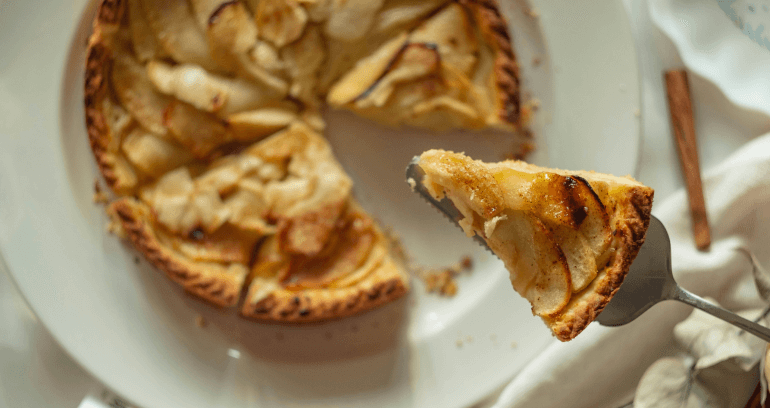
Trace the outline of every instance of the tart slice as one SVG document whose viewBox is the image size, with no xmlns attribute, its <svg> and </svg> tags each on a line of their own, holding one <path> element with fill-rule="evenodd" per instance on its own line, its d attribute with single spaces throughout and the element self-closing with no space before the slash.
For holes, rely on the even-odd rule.
<svg viewBox="0 0 770 408">
<path fill-rule="evenodd" d="M 479 235 L 504 263 L 509 272 L 513 289 L 531 302 L 533 314 L 540 316 L 558 339 L 565 341 L 573 339 L 602 311 L 619 287 L 644 240 L 649 223 L 653 190 L 630 178 L 583 171 L 568 171 L 538 167 L 521 161 L 506 161 L 498 163 L 483 163 L 461 154 L 439 150 L 430 150 L 421 155 L 419 164 L 426 174 L 421 183 L 435 199 L 449 198 L 464 217 L 459 223 L 468 236 Z"/>
</svg>

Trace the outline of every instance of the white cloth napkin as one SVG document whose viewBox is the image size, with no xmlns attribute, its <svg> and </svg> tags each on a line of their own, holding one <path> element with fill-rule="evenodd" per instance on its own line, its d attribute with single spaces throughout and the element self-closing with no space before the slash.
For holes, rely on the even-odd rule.
<svg viewBox="0 0 770 408">
<path fill-rule="evenodd" d="M 762 264 L 770 265 L 770 245 L 766 240 L 770 235 L 770 133 L 748 143 L 715 168 L 705 172 L 704 189 L 712 235 L 712 245 L 709 252 L 699 252 L 695 248 L 686 193 L 682 189 L 664 201 L 653 203 L 653 212 L 665 225 L 672 241 L 672 260 L 674 275 L 680 285 L 696 294 L 714 298 L 723 306 L 732 310 L 763 306 L 752 280 L 750 260 L 734 248 L 744 245 L 751 250 Z M 572 342 L 555 343 L 533 361 L 504 389 L 493 408 L 532 407 L 605 407 L 616 408 L 631 400 L 638 382 L 645 370 L 658 358 L 674 352 L 672 328 L 690 314 L 692 308 L 669 300 L 655 306 L 634 322 L 619 328 L 605 328 L 594 322 Z"/>
</svg>

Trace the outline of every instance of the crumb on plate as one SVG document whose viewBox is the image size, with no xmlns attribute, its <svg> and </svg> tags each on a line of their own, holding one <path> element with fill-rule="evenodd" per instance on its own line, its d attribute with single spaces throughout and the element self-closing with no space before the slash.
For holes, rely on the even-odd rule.
<svg viewBox="0 0 770 408">
<path fill-rule="evenodd" d="M 107 204 L 109 201 L 108 197 L 103 191 L 97 177 L 94 181 L 94 193 L 92 199 L 94 203 L 99 204 Z"/>
<path fill-rule="evenodd" d="M 529 111 L 536 111 L 540 108 L 541 102 L 538 98 L 533 98 L 529 100 L 524 104 L 528 107 Z"/>
<path fill-rule="evenodd" d="M 436 293 L 442 296 L 451 297 L 457 294 L 458 288 L 455 278 L 461 273 L 471 271 L 473 264 L 472 257 L 465 255 L 458 262 L 451 266 L 434 269 L 423 269 L 419 270 L 419 275 L 425 284 L 427 293 Z"/>
<path fill-rule="evenodd" d="M 111 205 L 106 208 L 106 212 L 109 218 L 107 222 L 106 227 L 107 232 L 115 235 L 122 239 L 124 239 L 128 236 L 122 226 L 120 219 L 116 212 Z"/>
</svg>

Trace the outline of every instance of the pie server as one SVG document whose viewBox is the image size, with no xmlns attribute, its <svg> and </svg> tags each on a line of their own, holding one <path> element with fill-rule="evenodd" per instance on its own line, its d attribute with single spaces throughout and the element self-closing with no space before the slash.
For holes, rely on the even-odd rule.
<svg viewBox="0 0 770 408">
<path fill-rule="evenodd" d="M 770 329 L 748 320 L 709 302 L 680 287 L 673 278 L 671 266 L 671 246 L 667 231 L 661 222 L 652 215 L 645 240 L 630 268 L 623 283 L 596 319 L 603 326 L 620 326 L 631 322 L 657 303 L 666 300 L 676 300 L 699 309 L 754 335 L 770 343 Z M 413 190 L 421 196 L 459 227 L 458 221 L 464 217 L 448 198 L 435 200 L 421 183 L 426 173 L 419 165 L 419 157 L 414 157 L 406 169 L 406 177 Z M 481 237 L 475 234 L 474 239 L 488 250 L 492 252 Z"/>
</svg>

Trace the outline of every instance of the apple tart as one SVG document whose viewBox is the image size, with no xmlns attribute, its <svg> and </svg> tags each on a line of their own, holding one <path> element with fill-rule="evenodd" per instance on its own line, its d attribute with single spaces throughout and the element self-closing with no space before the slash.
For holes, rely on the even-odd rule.
<svg viewBox="0 0 770 408">
<path fill-rule="evenodd" d="M 468 236 L 479 235 L 504 263 L 509 272 L 513 289 L 531 303 L 533 314 L 540 316 L 558 339 L 565 341 L 573 339 L 600 313 L 620 286 L 643 242 L 649 224 L 653 190 L 629 177 L 619 177 L 587 171 L 567 171 L 540 167 L 520 161 L 505 161 L 497 163 L 483 163 L 461 154 L 439 150 L 429 150 L 420 156 L 419 164 L 426 174 L 421 182 L 435 199 L 449 198 L 463 215 L 460 225 Z"/>
<path fill-rule="evenodd" d="M 319 132 L 325 128 L 320 112 L 324 104 L 351 111 L 391 126 L 410 125 L 433 129 L 490 127 L 516 129 L 523 117 L 519 102 L 518 70 L 505 23 L 493 0 L 163 0 L 102 0 L 97 10 L 86 59 L 85 108 L 88 135 L 99 170 L 116 197 L 107 209 L 130 241 L 154 265 L 193 294 L 220 307 L 240 306 L 241 315 L 268 321 L 309 322 L 350 315 L 396 299 L 408 290 L 408 278 L 380 228 L 351 196 L 352 183 L 334 157 L 331 148 Z"/>
</svg>

